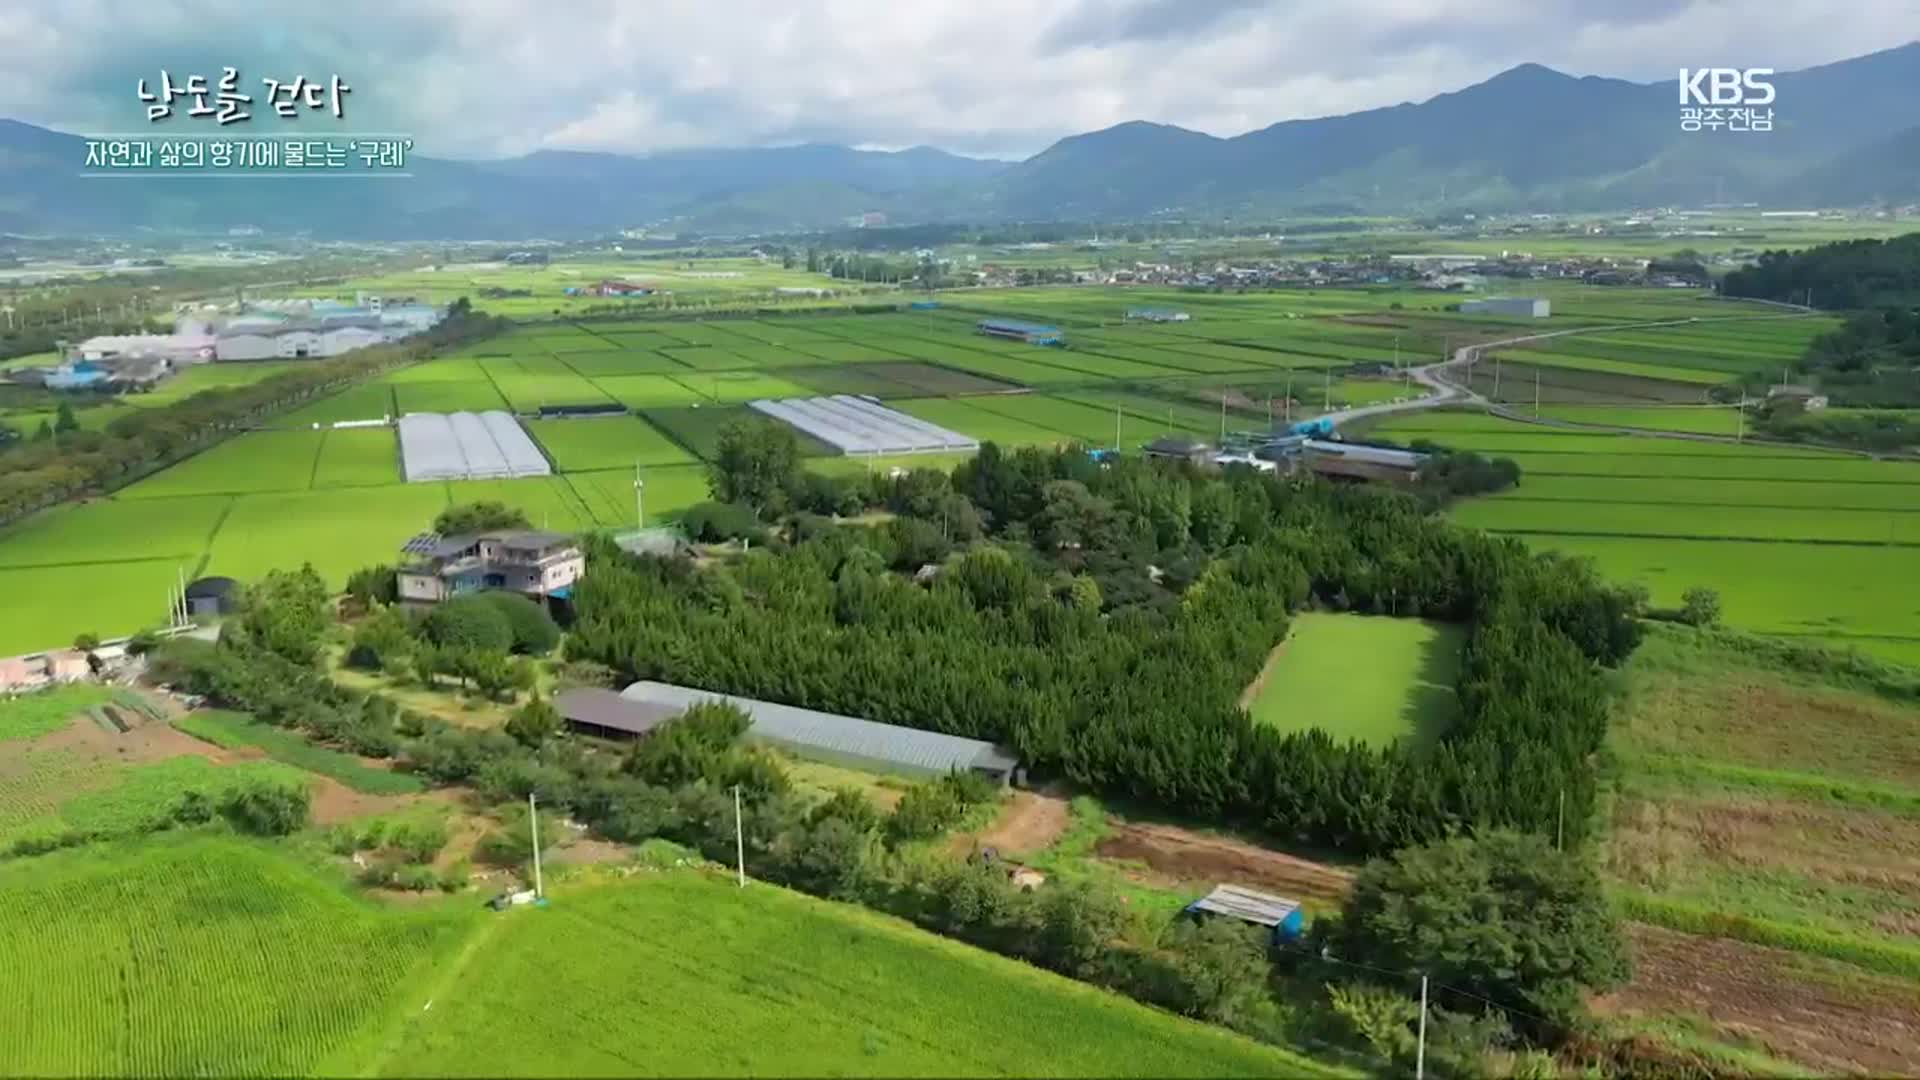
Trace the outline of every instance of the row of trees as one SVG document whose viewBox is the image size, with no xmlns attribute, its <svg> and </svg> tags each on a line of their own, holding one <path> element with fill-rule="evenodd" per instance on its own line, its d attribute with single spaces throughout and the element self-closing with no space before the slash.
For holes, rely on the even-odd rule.
<svg viewBox="0 0 1920 1080">
<path fill-rule="evenodd" d="M 439 350 L 497 333 L 499 321 L 470 311 L 462 299 L 448 319 L 426 334 L 404 342 L 368 348 L 285 372 L 246 386 L 211 388 L 164 407 L 126 410 L 99 431 L 72 430 L 55 439 L 23 439 L 0 445 L 0 524 L 84 492 L 113 488 L 170 464 L 231 433 L 303 401 L 328 393 L 391 366 L 422 359 Z"/>
<path fill-rule="evenodd" d="M 1288 839 L 1378 853 L 1464 829 L 1504 826 L 1581 838 L 1595 789 L 1589 760 L 1605 729 L 1599 664 L 1621 660 L 1635 643 L 1635 597 L 1604 586 L 1586 564 L 1529 554 L 1517 544 L 1454 528 L 1425 514 L 1417 500 L 1388 492 L 1284 481 L 1240 469 L 1221 475 L 1032 450 L 1006 455 L 991 445 L 948 477 L 921 471 L 885 483 L 900 519 L 885 529 L 808 527 L 790 545 L 705 571 L 677 561 L 629 559 L 606 544 L 593 546 L 568 652 L 625 673 L 1009 743 L 1029 762 L 1103 791 L 1205 816 L 1231 816 Z M 1464 716 L 1432 752 L 1339 742 L 1321 732 L 1283 736 L 1253 723 L 1235 702 L 1299 608 L 1307 606 L 1463 621 L 1471 628 L 1459 689 Z M 917 570 L 928 553 L 943 561 L 926 586 L 888 569 Z M 902 544 L 918 532 L 938 542 L 903 558 Z M 988 539 L 958 540 L 955 522 Z"/>
</svg>

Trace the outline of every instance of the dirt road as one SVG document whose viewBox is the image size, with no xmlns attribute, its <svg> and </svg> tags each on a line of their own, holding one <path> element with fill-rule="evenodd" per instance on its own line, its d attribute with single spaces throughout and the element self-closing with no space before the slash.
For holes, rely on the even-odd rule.
<svg viewBox="0 0 1920 1080">
<path fill-rule="evenodd" d="M 1112 833 L 1098 844 L 1095 853 L 1104 858 L 1144 864 L 1143 878 L 1159 884 L 1204 888 L 1230 883 L 1268 889 L 1289 897 L 1338 905 L 1351 887 L 1352 875 L 1344 870 L 1236 840 L 1167 825 L 1115 821 Z"/>
</svg>

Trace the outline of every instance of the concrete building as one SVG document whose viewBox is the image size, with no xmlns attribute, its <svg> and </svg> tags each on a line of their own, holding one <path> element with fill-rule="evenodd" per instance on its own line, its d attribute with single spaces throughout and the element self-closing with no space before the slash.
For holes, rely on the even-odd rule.
<svg viewBox="0 0 1920 1080">
<path fill-rule="evenodd" d="M 434 533 L 419 534 L 402 547 L 404 562 L 396 571 L 399 601 L 415 608 L 435 604 L 460 595 L 490 590 L 512 591 L 540 601 L 570 598 L 572 585 L 585 576 L 585 554 L 569 535 L 533 530 L 508 530 L 444 537 Z"/>
<path fill-rule="evenodd" d="M 1486 298 L 1477 300 L 1463 301 L 1459 306 L 1459 312 L 1465 314 L 1491 314 L 1530 318 L 1547 318 L 1550 314 L 1550 302 L 1543 298 Z"/>
<path fill-rule="evenodd" d="M 69 348 L 69 358 L 78 360 L 99 361 L 140 358 L 162 359 L 182 364 L 211 360 L 214 356 L 215 339 L 211 333 L 180 330 L 172 334 L 107 335 L 89 338 Z"/>
</svg>

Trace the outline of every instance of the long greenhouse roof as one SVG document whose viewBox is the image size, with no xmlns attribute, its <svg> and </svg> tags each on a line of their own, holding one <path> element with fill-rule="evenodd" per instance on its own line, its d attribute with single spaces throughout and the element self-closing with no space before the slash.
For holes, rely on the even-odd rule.
<svg viewBox="0 0 1920 1080">
<path fill-rule="evenodd" d="M 980 321 L 980 326 L 1020 333 L 1057 335 L 1062 331 L 1055 326 L 1001 318 L 987 318 Z"/>
<path fill-rule="evenodd" d="M 810 747 L 824 751 L 936 773 L 977 768 L 1010 771 L 1018 760 L 989 742 L 653 681 L 638 681 L 623 689 L 621 697 L 636 702 L 682 710 L 704 701 L 721 701 L 735 705 L 751 717 L 750 734 L 773 742 Z"/>
</svg>

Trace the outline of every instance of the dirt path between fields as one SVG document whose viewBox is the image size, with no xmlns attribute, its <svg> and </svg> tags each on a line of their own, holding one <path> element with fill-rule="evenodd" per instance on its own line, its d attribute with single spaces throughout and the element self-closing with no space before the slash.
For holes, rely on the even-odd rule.
<svg viewBox="0 0 1920 1080">
<path fill-rule="evenodd" d="M 1016 790 L 994 823 L 988 830 L 973 836 L 955 837 L 957 849 L 963 852 L 971 848 L 992 848 L 1002 855 L 1015 857 L 1036 854 L 1049 848 L 1067 828 L 1070 815 L 1068 801 L 1057 793 Z"/>
<path fill-rule="evenodd" d="M 1661 1017 L 1681 1012 L 1703 1017 L 1726 1036 L 1760 1043 L 1773 1053 L 1814 1070 L 1901 1076 L 1920 1073 L 1920 986 L 1803 954 L 1725 939 L 1692 935 L 1632 922 L 1627 926 L 1634 962 L 1633 982 L 1593 1002 L 1601 1015 Z"/>
<path fill-rule="evenodd" d="M 1275 891 L 1287 897 L 1336 904 L 1343 901 L 1352 884 L 1352 874 L 1341 869 L 1236 840 L 1167 825 L 1113 821 L 1111 834 L 1095 847 L 1097 856 L 1143 864 L 1147 870 L 1134 872 L 1143 880 L 1163 885 L 1209 888 L 1218 884 L 1237 884 Z"/>
<path fill-rule="evenodd" d="M 1287 645 L 1287 640 L 1283 639 L 1272 649 L 1255 678 L 1243 691 L 1237 702 L 1240 709 L 1251 712 L 1253 705 L 1263 690 L 1270 677 L 1277 668 Z"/>
</svg>

